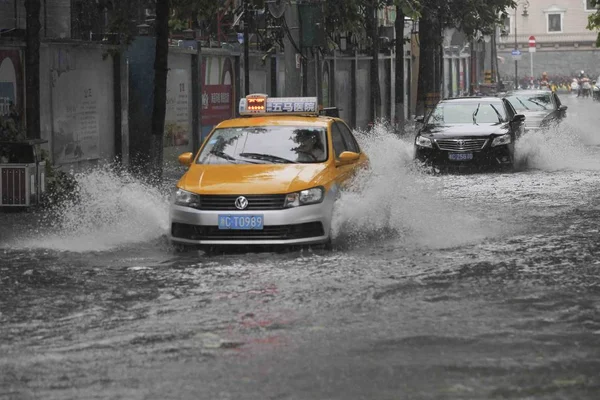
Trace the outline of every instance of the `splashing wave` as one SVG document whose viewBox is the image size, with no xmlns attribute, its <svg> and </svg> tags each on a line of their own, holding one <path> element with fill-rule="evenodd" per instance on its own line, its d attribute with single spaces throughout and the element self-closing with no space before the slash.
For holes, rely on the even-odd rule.
<svg viewBox="0 0 600 400">
<path fill-rule="evenodd" d="M 45 216 L 38 231 L 33 234 L 27 234 L 16 242 L 19 248 L 40 248 L 74 252 L 105 251 L 131 244 L 151 241 L 165 235 L 168 229 L 168 196 L 159 189 L 143 183 L 126 173 L 117 173 L 105 167 L 91 171 L 78 173 L 74 175 L 79 187 L 77 200 L 68 201 Z"/>
</svg>

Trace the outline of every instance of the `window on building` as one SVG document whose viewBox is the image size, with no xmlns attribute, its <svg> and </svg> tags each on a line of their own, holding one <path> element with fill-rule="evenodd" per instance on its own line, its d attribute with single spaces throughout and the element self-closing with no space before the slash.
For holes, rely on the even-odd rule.
<svg viewBox="0 0 600 400">
<path fill-rule="evenodd" d="M 554 13 L 550 13 L 547 15 L 548 23 L 548 32 L 552 33 L 561 32 L 562 32 L 563 29 L 562 24 L 562 14 Z"/>
<path fill-rule="evenodd" d="M 585 7 L 586 11 L 596 11 L 599 7 L 600 9 L 600 2 L 597 0 L 585 0 Z"/>
</svg>

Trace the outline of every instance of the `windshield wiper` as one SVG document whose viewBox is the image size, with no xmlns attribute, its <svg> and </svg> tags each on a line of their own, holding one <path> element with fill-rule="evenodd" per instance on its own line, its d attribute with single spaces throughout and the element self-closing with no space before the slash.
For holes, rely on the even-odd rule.
<svg viewBox="0 0 600 400">
<path fill-rule="evenodd" d="M 220 158 L 230 161 L 235 162 L 239 161 L 239 160 L 221 151 L 213 150 L 212 149 L 209 153 L 209 154 L 214 155 Z"/>
<path fill-rule="evenodd" d="M 473 124 L 477 124 L 476 119 L 476 115 L 477 115 L 480 108 L 481 103 L 478 103 L 477 109 L 475 111 L 472 116 L 473 120 Z"/>
<path fill-rule="evenodd" d="M 493 104 L 490 104 L 491 107 L 495 112 L 499 120 L 499 122 L 503 122 L 504 120 L 500 113 L 499 112 Z"/>
<path fill-rule="evenodd" d="M 547 107 L 541 103 L 536 101 L 532 99 L 529 99 L 527 100 L 541 107 L 545 110 L 547 110 Z"/>
<path fill-rule="evenodd" d="M 274 162 L 279 163 L 295 163 L 294 161 L 280 157 L 272 155 L 267 154 L 255 153 L 240 153 L 239 156 L 248 158 Z"/>
<path fill-rule="evenodd" d="M 526 110 L 531 110 L 525 105 L 526 104 L 522 102 L 520 98 L 517 97 L 517 99 L 523 106 Z"/>
</svg>

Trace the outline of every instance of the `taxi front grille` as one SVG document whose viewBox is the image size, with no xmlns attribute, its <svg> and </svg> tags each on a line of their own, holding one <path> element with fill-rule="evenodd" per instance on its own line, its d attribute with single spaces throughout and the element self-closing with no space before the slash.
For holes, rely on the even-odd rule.
<svg viewBox="0 0 600 400">
<path fill-rule="evenodd" d="M 483 149 L 488 139 L 437 139 L 436 142 L 438 146 L 441 150 L 454 151 L 475 151 Z"/>
<path fill-rule="evenodd" d="M 172 223 L 171 232 L 173 237 L 191 240 L 277 240 L 290 240 L 324 236 L 324 231 L 323 226 L 320 222 L 302 223 L 300 224 L 264 226 L 263 230 L 227 230 L 219 229 L 218 226 L 200 226 L 177 223 Z"/>
<path fill-rule="evenodd" d="M 235 204 L 237 198 L 241 196 L 245 197 L 248 201 L 248 204 L 244 211 L 249 210 L 276 210 L 283 209 L 286 196 L 285 194 L 278 194 L 274 195 L 200 195 L 200 205 L 198 208 L 202 210 L 215 210 L 219 211 L 234 210 L 238 210 Z"/>
</svg>

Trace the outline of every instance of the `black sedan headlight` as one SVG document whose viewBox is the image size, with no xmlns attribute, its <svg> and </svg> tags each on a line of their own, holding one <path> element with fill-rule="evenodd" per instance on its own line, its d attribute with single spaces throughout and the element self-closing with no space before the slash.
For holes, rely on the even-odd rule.
<svg viewBox="0 0 600 400">
<path fill-rule="evenodd" d="M 415 140 L 415 145 L 419 147 L 433 148 L 432 141 L 432 140 L 426 137 L 419 135 L 418 135 Z"/>
<path fill-rule="evenodd" d="M 173 204 L 177 205 L 195 208 L 200 208 L 200 196 L 194 193 L 186 191 L 182 189 L 178 188 L 173 195 Z"/>
<path fill-rule="evenodd" d="M 325 191 L 323 187 L 317 187 L 309 189 L 296 192 L 287 194 L 286 197 L 284 207 L 287 208 L 291 208 L 306 205 L 317 204 L 322 202 L 324 198 Z"/>
<path fill-rule="evenodd" d="M 493 147 L 510 144 L 512 141 L 510 134 L 504 134 L 504 135 L 494 138 L 491 145 Z"/>
</svg>

